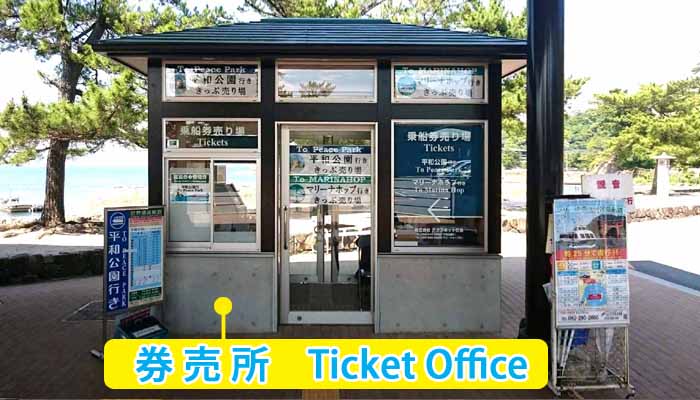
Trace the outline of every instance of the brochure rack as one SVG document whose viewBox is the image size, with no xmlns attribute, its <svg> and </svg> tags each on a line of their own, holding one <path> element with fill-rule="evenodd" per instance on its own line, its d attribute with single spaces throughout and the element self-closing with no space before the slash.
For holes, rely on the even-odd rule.
<svg viewBox="0 0 700 400">
<path fill-rule="evenodd" d="M 629 287 L 626 248 L 626 217 L 624 203 L 620 200 L 610 200 L 561 198 L 554 201 L 547 248 L 552 255 L 550 282 L 544 288 L 551 302 L 550 389 L 559 397 L 564 391 L 606 390 L 623 389 L 627 399 L 636 393 L 629 379 Z"/>
</svg>

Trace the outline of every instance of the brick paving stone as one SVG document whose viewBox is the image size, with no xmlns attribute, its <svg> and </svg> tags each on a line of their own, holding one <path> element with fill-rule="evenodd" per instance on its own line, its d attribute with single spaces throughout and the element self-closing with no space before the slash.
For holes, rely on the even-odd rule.
<svg viewBox="0 0 700 400">
<path fill-rule="evenodd" d="M 101 321 L 64 321 L 66 317 L 80 306 L 101 297 L 101 277 L 92 277 L 25 285 L 0 287 L 0 397 L 23 398 L 302 398 L 299 390 L 277 391 L 111 391 L 102 382 L 103 364 L 91 356 L 88 351 L 100 345 Z M 700 317 L 700 296 L 633 274 L 631 278 L 631 316 L 630 339 L 631 380 L 637 389 L 637 398 L 696 398 L 700 397 Z M 520 320 L 524 314 L 524 260 L 520 258 L 505 258 L 503 264 L 502 294 L 502 322 L 501 337 L 516 337 Z M 350 390 L 339 391 L 342 398 L 552 398 L 552 393 L 544 389 L 527 391 L 436 391 L 386 390 L 382 391 Z M 267 337 L 335 337 L 358 338 L 381 337 L 408 337 L 404 335 L 374 335 L 371 326 L 281 326 L 278 332 Z M 583 392 L 586 398 L 620 397 L 621 392 Z M 409 337 L 464 337 L 464 333 L 463 334 L 413 335 Z M 237 337 L 250 337 L 254 335 L 231 335 Z"/>
</svg>

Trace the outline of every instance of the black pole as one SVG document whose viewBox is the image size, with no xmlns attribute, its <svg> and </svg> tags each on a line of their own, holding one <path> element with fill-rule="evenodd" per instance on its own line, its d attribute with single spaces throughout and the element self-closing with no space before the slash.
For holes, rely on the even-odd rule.
<svg viewBox="0 0 700 400">
<path fill-rule="evenodd" d="M 525 303 L 526 307 L 526 336 L 532 338 L 549 339 L 550 309 L 542 285 L 548 281 L 548 258 L 545 254 L 546 229 L 547 225 L 545 207 L 545 200 L 562 193 L 563 179 L 564 47 L 564 0 L 528 0 L 527 134 L 527 246 Z"/>
</svg>

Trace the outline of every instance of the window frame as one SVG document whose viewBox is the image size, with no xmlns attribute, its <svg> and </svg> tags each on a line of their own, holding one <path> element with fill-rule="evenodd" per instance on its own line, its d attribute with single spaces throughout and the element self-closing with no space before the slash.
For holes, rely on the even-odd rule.
<svg viewBox="0 0 700 400">
<path fill-rule="evenodd" d="M 488 174 L 488 120 L 482 119 L 391 119 L 391 138 L 390 142 L 391 150 L 391 170 L 390 174 L 391 188 L 391 253 L 410 254 L 484 254 L 488 253 L 488 217 L 489 213 L 488 204 L 488 191 L 489 187 Z M 395 239 L 395 201 L 394 197 L 395 183 L 395 125 L 410 125 L 412 124 L 482 124 L 483 128 L 484 142 L 484 163 L 483 167 L 484 173 L 483 201 L 484 207 L 482 219 L 484 225 L 483 236 L 484 234 L 483 246 L 447 246 L 409 247 L 396 246 Z M 463 217 L 442 217 L 445 218 L 465 218 Z"/>
<path fill-rule="evenodd" d="M 314 58 L 283 58 L 275 60 L 275 103 L 313 103 L 320 104 L 349 103 L 368 104 L 377 103 L 378 93 L 378 65 L 376 59 L 336 59 Z M 311 64 L 338 66 L 371 66 L 373 73 L 373 94 L 372 98 L 365 99 L 349 98 L 326 98 L 324 101 L 323 98 L 285 98 L 279 96 L 279 71 L 281 63 L 283 66 L 292 65 L 307 66 Z"/>
<path fill-rule="evenodd" d="M 262 75 L 261 62 L 259 59 L 237 59 L 215 60 L 193 59 L 169 59 L 161 61 L 162 89 L 162 102 L 206 102 L 261 103 L 261 79 Z M 230 64 L 253 65 L 257 66 L 257 96 L 235 97 L 211 96 L 182 96 L 180 97 L 167 95 L 167 65 L 174 64 Z"/>
<path fill-rule="evenodd" d="M 392 61 L 391 66 L 391 103 L 394 104 L 489 104 L 489 81 L 488 76 L 489 67 L 488 63 L 480 62 L 469 62 L 425 61 Z M 441 67 L 459 66 L 464 67 L 484 67 L 484 99 L 413 99 L 397 98 L 395 91 L 395 72 L 397 67 L 408 66 L 423 66 L 428 67 L 432 66 Z"/>
<path fill-rule="evenodd" d="M 163 203 L 167 205 L 166 225 L 169 230 L 170 206 L 170 174 L 169 161 L 209 161 L 210 182 L 209 183 L 211 200 L 209 216 L 210 224 L 209 242 L 172 242 L 168 234 L 166 241 L 166 250 L 172 252 L 185 252 L 189 251 L 208 252 L 231 252 L 241 253 L 260 252 L 261 229 L 261 161 L 258 153 L 250 153 L 248 154 L 223 155 L 213 154 L 206 155 L 200 154 L 180 154 L 163 157 Z M 254 162 L 256 166 L 256 243 L 214 243 L 214 183 L 215 177 L 214 164 L 219 161 L 225 161 Z"/>
<path fill-rule="evenodd" d="M 229 154 L 244 155 L 252 152 L 259 153 L 261 145 L 261 118 L 212 118 L 206 117 L 204 118 L 190 117 L 183 118 L 179 117 L 170 117 L 166 118 L 162 118 L 162 150 L 164 157 L 171 154 L 188 154 L 186 153 L 197 154 L 207 153 L 214 154 Z M 257 148 L 198 148 L 168 149 L 167 146 L 166 127 L 168 122 L 174 122 L 177 121 L 202 121 L 253 122 L 257 123 Z"/>
</svg>

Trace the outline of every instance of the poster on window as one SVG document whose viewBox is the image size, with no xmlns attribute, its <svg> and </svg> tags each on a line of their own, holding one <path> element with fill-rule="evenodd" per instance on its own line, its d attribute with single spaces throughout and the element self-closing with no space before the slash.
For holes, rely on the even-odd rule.
<svg viewBox="0 0 700 400">
<path fill-rule="evenodd" d="M 165 64 L 165 96 L 171 98 L 219 98 L 223 100 L 248 99 L 258 99 L 258 88 L 259 70 L 257 64 L 234 63 L 216 63 L 212 64 L 200 63 L 187 63 L 177 64 Z"/>
<path fill-rule="evenodd" d="M 484 123 L 434 124 L 412 124 L 395 124 L 394 129 L 394 211 L 396 215 L 442 217 L 482 217 L 484 213 Z"/>
<path fill-rule="evenodd" d="M 205 204 L 210 202 L 210 195 L 209 170 L 205 169 L 183 169 L 173 168 L 170 172 L 170 204 L 185 203 Z"/>
<path fill-rule="evenodd" d="M 149 207 L 145 208 L 105 209 L 106 228 L 105 233 L 105 261 L 106 271 L 104 275 L 104 308 L 106 313 L 124 312 L 131 308 L 160 302 L 163 298 L 164 207 Z"/>
<path fill-rule="evenodd" d="M 554 203 L 554 275 L 556 295 L 556 323 L 559 328 L 580 327 L 623 326 L 629 324 L 629 289 L 626 238 L 626 226 L 625 205 L 623 200 L 581 199 L 556 199 Z"/>
<path fill-rule="evenodd" d="M 184 119 L 182 120 L 165 120 L 165 143 L 166 151 L 181 149 L 258 149 L 258 121 L 226 120 L 204 120 Z"/>
<path fill-rule="evenodd" d="M 437 100 L 476 101 L 481 102 L 485 100 L 485 66 L 477 66 L 410 65 L 396 65 L 394 69 L 394 96 L 396 100 Z"/>
</svg>

